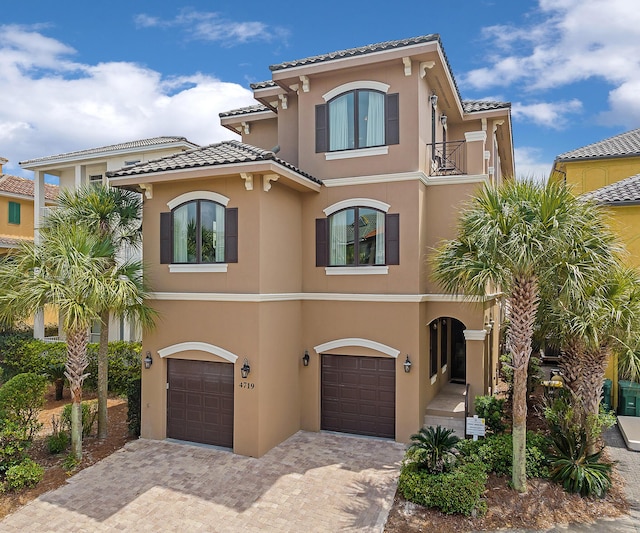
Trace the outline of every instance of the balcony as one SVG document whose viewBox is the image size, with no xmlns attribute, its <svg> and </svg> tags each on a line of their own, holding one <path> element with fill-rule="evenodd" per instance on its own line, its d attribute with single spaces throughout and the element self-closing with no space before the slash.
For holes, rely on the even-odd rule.
<svg viewBox="0 0 640 533">
<path fill-rule="evenodd" d="M 428 167 L 432 176 L 462 175 L 467 174 L 467 158 L 466 141 L 451 141 L 428 144 L 429 153 Z"/>
</svg>

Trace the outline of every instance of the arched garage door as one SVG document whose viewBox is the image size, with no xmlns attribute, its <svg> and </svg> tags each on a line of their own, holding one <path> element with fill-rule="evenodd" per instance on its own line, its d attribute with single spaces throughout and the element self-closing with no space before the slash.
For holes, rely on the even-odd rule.
<svg viewBox="0 0 640 533">
<path fill-rule="evenodd" d="M 321 429 L 326 430 L 380 437 L 395 438 L 395 359 L 389 358 L 322 354 L 321 389 Z"/>
<path fill-rule="evenodd" d="M 233 444 L 234 394 L 234 365 L 230 363 L 168 359 L 167 424 L 167 437 L 171 438 L 232 448 Z"/>
</svg>

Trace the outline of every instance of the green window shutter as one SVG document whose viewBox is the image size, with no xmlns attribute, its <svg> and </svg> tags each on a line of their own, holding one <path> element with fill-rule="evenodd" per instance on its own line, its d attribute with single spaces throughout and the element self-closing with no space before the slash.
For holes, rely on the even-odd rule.
<svg viewBox="0 0 640 533">
<path fill-rule="evenodd" d="M 10 200 L 9 205 L 9 215 L 8 222 L 11 224 L 20 224 L 20 210 L 21 204 L 16 202 L 11 202 Z"/>
</svg>

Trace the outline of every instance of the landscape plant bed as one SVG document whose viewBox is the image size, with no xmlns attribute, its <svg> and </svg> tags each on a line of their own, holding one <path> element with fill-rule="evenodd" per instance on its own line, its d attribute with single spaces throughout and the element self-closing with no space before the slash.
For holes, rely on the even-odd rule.
<svg viewBox="0 0 640 533">
<path fill-rule="evenodd" d="M 51 418 L 54 414 L 59 416 L 64 405 L 70 403 L 69 391 L 65 388 L 63 401 L 55 401 L 55 390 L 52 386 L 47 394 L 45 407 L 38 418 L 44 425 L 42 430 L 36 438 L 28 452 L 32 459 L 45 468 L 44 477 L 34 488 L 16 492 L 0 493 L 0 519 L 44 493 L 59 487 L 64 484 L 70 476 L 108 456 L 122 447 L 129 440 L 127 422 L 127 404 L 125 399 L 116 397 L 110 398 L 108 402 L 108 439 L 97 439 L 94 435 L 83 439 L 83 459 L 69 475 L 62 466 L 69 450 L 57 455 L 51 455 L 48 450 L 46 439 L 51 432 Z M 95 398 L 95 394 L 85 394 L 82 400 Z"/>
<path fill-rule="evenodd" d="M 519 494 L 508 487 L 509 478 L 493 474 L 489 475 L 485 497 L 489 509 L 484 517 L 472 518 L 459 515 L 447 515 L 435 510 L 425 508 L 407 501 L 397 492 L 385 529 L 385 533 L 415 533 L 419 532 L 440 533 L 456 533 L 509 528 L 543 530 L 548 529 L 557 524 L 572 523 L 591 523 L 598 519 L 607 517 L 612 518 L 627 514 L 629 507 L 624 494 L 624 479 L 614 470 L 612 475 L 613 487 L 604 499 L 583 498 L 578 495 L 566 493 L 560 485 L 541 479 L 528 479 L 528 493 Z"/>
</svg>

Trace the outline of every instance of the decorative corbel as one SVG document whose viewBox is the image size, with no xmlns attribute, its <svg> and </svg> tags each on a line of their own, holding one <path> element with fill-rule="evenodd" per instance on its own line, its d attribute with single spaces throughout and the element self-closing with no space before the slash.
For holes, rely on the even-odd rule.
<svg viewBox="0 0 640 533">
<path fill-rule="evenodd" d="M 299 88 L 299 84 L 296 83 L 289 86 L 290 90 L 294 92 L 298 93 Z"/>
<path fill-rule="evenodd" d="M 497 130 L 497 126 L 502 126 L 504 124 L 504 120 L 497 120 L 493 121 L 493 132 L 494 134 Z"/>
<path fill-rule="evenodd" d="M 242 122 L 241 124 L 243 132 L 248 135 L 250 132 L 250 124 L 246 122 Z"/>
<path fill-rule="evenodd" d="M 419 66 L 420 78 L 425 78 L 428 69 L 432 69 L 435 65 L 435 61 L 427 61 L 425 62 L 421 62 Z"/>
<path fill-rule="evenodd" d="M 244 181 L 245 188 L 248 192 L 249 191 L 253 190 L 253 175 L 254 174 L 250 173 L 241 172 L 240 175 L 241 177 Z"/>
<path fill-rule="evenodd" d="M 263 188 L 264 192 L 268 192 L 271 188 L 272 187 L 271 182 L 274 182 L 278 180 L 279 176 L 280 175 L 274 174 L 266 174 L 264 175 L 263 176 Z"/>
<path fill-rule="evenodd" d="M 280 101 L 282 105 L 282 109 L 287 109 L 288 102 L 287 101 L 287 95 L 285 94 L 279 94 L 278 96 Z"/>
<path fill-rule="evenodd" d="M 404 66 L 404 73 L 406 77 L 412 76 L 411 75 L 412 69 L 412 65 L 411 58 L 409 57 L 403 57 L 402 59 Z"/>
<path fill-rule="evenodd" d="M 487 129 L 487 119 L 485 118 L 483 118 L 481 119 L 482 131 L 486 131 Z"/>
<path fill-rule="evenodd" d="M 141 183 L 140 185 L 139 183 L 139 188 L 143 190 L 145 198 L 149 200 L 153 198 L 153 185 L 151 184 L 147 184 Z"/>
<path fill-rule="evenodd" d="M 310 88 L 309 84 L 309 80 L 308 76 L 301 75 L 299 78 L 302 84 L 302 88 L 305 93 L 309 92 Z"/>
</svg>

